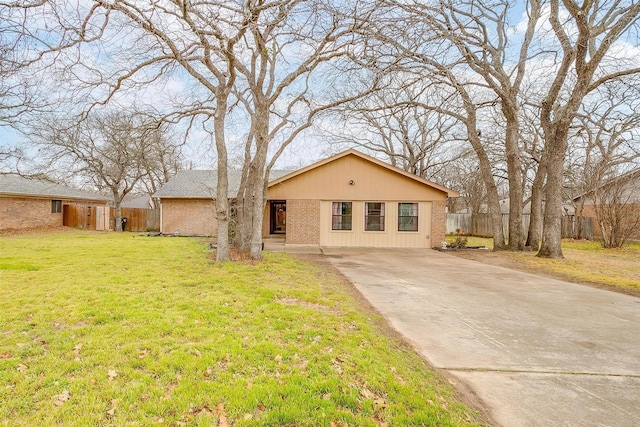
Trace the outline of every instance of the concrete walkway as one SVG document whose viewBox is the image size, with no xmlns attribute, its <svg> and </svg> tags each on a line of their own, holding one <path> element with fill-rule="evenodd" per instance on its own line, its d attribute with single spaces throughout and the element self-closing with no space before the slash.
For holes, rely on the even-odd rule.
<svg viewBox="0 0 640 427">
<path fill-rule="evenodd" d="M 398 331 L 410 340 L 418 351 L 434 366 L 446 371 L 475 391 L 498 425 L 509 426 L 640 426 L 640 299 L 633 297 L 480 263 L 431 250 L 370 250 L 324 249 L 325 256 L 340 270 Z"/>
</svg>

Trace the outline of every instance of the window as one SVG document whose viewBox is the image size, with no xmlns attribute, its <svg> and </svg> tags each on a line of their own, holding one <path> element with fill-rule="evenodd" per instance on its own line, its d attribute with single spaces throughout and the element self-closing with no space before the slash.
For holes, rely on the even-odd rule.
<svg viewBox="0 0 640 427">
<path fill-rule="evenodd" d="M 380 202 L 365 202 L 365 231 L 384 231 L 385 204 Z"/>
<path fill-rule="evenodd" d="M 332 207 L 332 230 L 352 230 L 352 202 L 333 202 Z"/>
<path fill-rule="evenodd" d="M 51 213 L 61 213 L 62 211 L 62 201 L 60 200 L 52 200 L 51 203 Z"/>
<path fill-rule="evenodd" d="M 398 231 L 418 231 L 418 203 L 398 203 Z"/>
</svg>

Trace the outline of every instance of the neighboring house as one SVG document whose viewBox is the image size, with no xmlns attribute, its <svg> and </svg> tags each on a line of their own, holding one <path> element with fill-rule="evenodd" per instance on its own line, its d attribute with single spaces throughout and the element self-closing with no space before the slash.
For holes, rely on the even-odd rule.
<svg viewBox="0 0 640 427">
<path fill-rule="evenodd" d="M 37 179 L 30 179 L 14 174 L 0 174 L 0 230 L 33 228 L 38 227 L 73 226 L 84 228 L 103 230 L 108 227 L 108 210 L 106 206 L 108 199 L 100 195 Z"/>
<path fill-rule="evenodd" d="M 595 223 L 599 225 L 594 228 L 594 234 L 596 238 L 602 237 L 602 231 L 600 227 L 600 222 L 596 213 L 596 204 L 603 201 L 608 203 L 615 202 L 620 203 L 626 207 L 619 212 L 624 216 L 632 216 L 623 219 L 630 221 L 638 221 L 638 215 L 640 215 L 640 169 L 636 169 L 632 171 L 612 179 L 605 182 L 596 189 L 588 192 L 577 197 L 573 200 L 580 216 L 593 218 Z M 635 239 L 640 239 L 640 229 L 638 229 L 629 237 Z"/>
<path fill-rule="evenodd" d="M 149 209 L 153 209 L 154 207 L 151 197 L 147 194 L 128 200 L 121 202 L 121 208 Z"/>
<path fill-rule="evenodd" d="M 392 166 L 354 150 L 349 150 L 293 172 L 279 171 L 272 173 L 268 186 L 263 227 L 263 236 L 278 235 L 284 236 L 286 245 L 376 247 L 410 247 L 427 248 L 439 246 L 445 235 L 445 207 L 447 197 L 457 197 L 458 193 Z M 161 201 L 161 231 L 165 234 L 196 235 L 214 235 L 216 231 L 215 204 L 215 171 L 182 171 L 155 194 Z M 229 178 L 229 196 L 236 196 L 240 174 L 231 172 Z"/>
</svg>

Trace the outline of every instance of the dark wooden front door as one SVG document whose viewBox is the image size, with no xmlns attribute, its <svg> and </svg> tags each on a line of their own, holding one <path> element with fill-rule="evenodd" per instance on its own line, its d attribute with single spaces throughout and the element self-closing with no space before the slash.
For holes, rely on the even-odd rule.
<svg viewBox="0 0 640 427">
<path fill-rule="evenodd" d="M 286 234 L 286 201 L 270 201 L 270 234 Z"/>
</svg>

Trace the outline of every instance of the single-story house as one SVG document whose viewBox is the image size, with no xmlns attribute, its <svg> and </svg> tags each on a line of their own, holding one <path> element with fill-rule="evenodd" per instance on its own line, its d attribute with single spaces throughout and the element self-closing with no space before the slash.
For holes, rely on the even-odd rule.
<svg viewBox="0 0 640 427">
<path fill-rule="evenodd" d="M 108 198 L 97 194 L 68 187 L 43 180 L 27 178 L 14 174 L 0 174 L 0 230 L 63 226 L 71 226 L 101 230 L 108 228 L 108 218 L 109 212 L 106 206 Z"/>
<path fill-rule="evenodd" d="M 445 214 L 447 197 L 458 197 L 458 193 L 352 149 L 295 171 L 272 171 L 268 185 L 262 234 L 266 237 L 276 235 L 283 236 L 287 245 L 308 245 L 334 247 L 402 247 L 425 248 L 439 246 L 445 235 Z M 165 234 L 196 235 L 214 235 L 216 231 L 215 201 L 216 175 L 214 171 L 181 171 L 154 195 L 161 201 L 161 232 Z M 239 173 L 231 171 L 229 175 L 229 195 L 235 195 L 239 182 Z"/>
<path fill-rule="evenodd" d="M 619 204 L 623 206 L 617 212 L 622 215 L 621 220 L 625 222 L 625 226 L 629 224 L 637 224 L 640 219 L 640 169 L 636 169 L 622 175 L 603 182 L 596 190 L 593 190 L 574 198 L 573 202 L 578 208 L 579 213 L 581 216 L 593 218 L 595 224 L 594 231 L 594 235 L 597 239 L 602 237 L 602 232 L 599 219 L 596 210 L 596 205 L 605 201 L 605 204 Z M 628 237 L 632 239 L 640 240 L 640 227 L 635 227 L 633 233 Z"/>
</svg>

